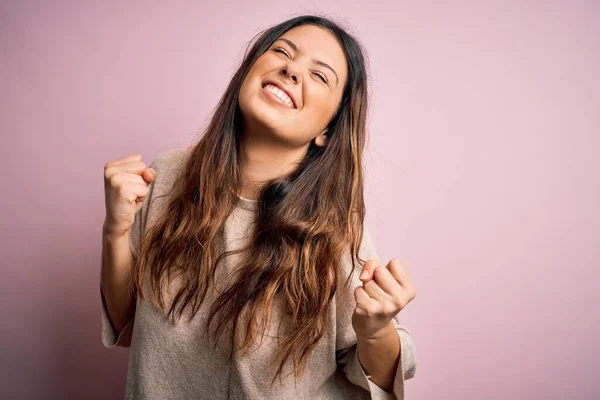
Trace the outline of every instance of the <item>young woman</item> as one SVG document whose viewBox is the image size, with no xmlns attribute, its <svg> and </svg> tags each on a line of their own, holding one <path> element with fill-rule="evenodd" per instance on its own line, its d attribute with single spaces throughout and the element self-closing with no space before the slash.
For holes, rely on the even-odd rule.
<svg viewBox="0 0 600 400">
<path fill-rule="evenodd" d="M 369 232 L 363 225 L 365 213 L 362 164 L 368 96 L 365 59 L 359 42 L 332 21 L 316 16 L 299 16 L 264 31 L 252 45 L 220 101 L 209 124 L 198 143 L 188 149 L 172 149 L 159 155 L 147 169 L 139 153 L 105 164 L 106 219 L 103 228 L 103 251 L 101 277 L 103 340 L 105 347 L 131 347 L 126 388 L 126 398 L 179 399 L 361 399 L 404 398 L 404 381 L 414 376 L 416 365 L 415 347 L 409 332 L 393 319 L 416 295 L 406 268 L 396 259 L 380 265 Z"/>
</svg>

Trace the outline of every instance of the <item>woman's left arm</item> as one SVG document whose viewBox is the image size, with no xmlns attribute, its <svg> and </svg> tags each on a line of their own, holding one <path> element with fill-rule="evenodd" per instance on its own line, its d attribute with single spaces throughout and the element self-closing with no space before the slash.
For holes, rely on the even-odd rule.
<svg viewBox="0 0 600 400">
<path fill-rule="evenodd" d="M 396 373 L 401 356 L 401 346 L 400 339 L 391 321 L 390 324 L 375 336 L 369 337 L 357 335 L 358 342 L 357 347 L 358 358 L 365 373 L 370 376 L 370 380 L 382 389 L 388 392 L 392 392 Z"/>
<path fill-rule="evenodd" d="M 363 282 L 363 286 L 357 286 L 354 291 L 356 306 L 352 316 L 352 325 L 357 335 L 357 355 L 362 368 L 366 375 L 370 375 L 370 380 L 380 388 L 389 393 L 393 393 L 399 390 L 393 386 L 403 385 L 404 376 L 397 378 L 397 372 L 404 369 L 402 364 L 408 355 L 403 357 L 402 335 L 394 318 L 407 304 L 415 298 L 416 292 L 406 268 L 398 259 L 393 259 L 385 266 L 379 266 L 375 259 L 367 261 L 359 278 Z"/>
</svg>

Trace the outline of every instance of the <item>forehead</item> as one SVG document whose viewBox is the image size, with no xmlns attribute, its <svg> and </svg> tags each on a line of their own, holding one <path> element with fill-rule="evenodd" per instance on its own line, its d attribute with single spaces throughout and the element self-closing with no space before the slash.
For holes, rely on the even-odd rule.
<svg viewBox="0 0 600 400">
<path fill-rule="evenodd" d="M 299 52 L 303 55 L 309 58 L 325 62 L 335 69 L 339 76 L 341 81 L 344 81 L 347 74 L 346 57 L 342 47 L 335 35 L 326 29 L 312 25 L 303 25 L 291 29 L 280 36 L 293 42 L 297 47 Z M 277 40 L 277 44 L 286 43 Z"/>
</svg>

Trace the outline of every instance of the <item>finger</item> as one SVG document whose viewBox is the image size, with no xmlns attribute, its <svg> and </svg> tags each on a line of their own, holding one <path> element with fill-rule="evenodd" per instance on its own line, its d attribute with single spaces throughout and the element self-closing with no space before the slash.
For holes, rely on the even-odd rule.
<svg viewBox="0 0 600 400">
<path fill-rule="evenodd" d="M 136 215 L 142 208 L 144 203 L 143 201 L 136 201 L 135 210 Z"/>
<path fill-rule="evenodd" d="M 149 188 L 147 184 L 131 183 L 133 184 L 128 185 L 127 189 L 125 193 L 125 198 L 132 202 L 144 201 L 149 192 Z"/>
<path fill-rule="evenodd" d="M 122 172 L 134 174 L 141 175 L 143 171 L 147 168 L 145 163 L 142 161 L 133 161 L 131 162 L 123 163 L 117 166 L 106 167 L 108 168 L 105 172 L 105 176 L 109 178 L 113 175 L 117 173 Z"/>
<path fill-rule="evenodd" d="M 354 291 L 356 303 L 356 307 L 366 311 L 373 307 L 375 300 L 371 298 L 362 286 L 357 286 Z"/>
<path fill-rule="evenodd" d="M 380 266 L 374 271 L 373 275 L 373 279 L 382 290 L 388 294 L 392 296 L 399 293 L 404 291 L 404 289 L 392 274 L 390 270 L 386 267 Z"/>
<path fill-rule="evenodd" d="M 378 267 L 379 265 L 377 261 L 372 259 L 366 261 L 362 269 L 359 279 L 363 281 L 364 282 L 372 278 L 372 276 L 374 269 Z"/>
<path fill-rule="evenodd" d="M 107 166 L 117 166 L 122 164 L 125 163 L 133 161 L 138 161 L 142 159 L 142 155 L 138 153 L 136 154 L 132 154 L 107 163 Z"/>
<path fill-rule="evenodd" d="M 145 182 L 149 183 L 153 182 L 156 178 L 157 174 L 156 170 L 153 168 L 147 168 L 142 172 L 141 176 Z"/>
<path fill-rule="evenodd" d="M 150 190 L 147 184 L 136 184 L 135 187 L 136 201 L 141 201 L 143 202 L 146 198 L 150 191 Z"/>
<path fill-rule="evenodd" d="M 386 267 L 390 272 L 395 279 L 405 290 L 412 289 L 413 287 L 411 278 L 407 269 L 399 260 L 394 258 L 388 263 Z"/>
<path fill-rule="evenodd" d="M 370 297 L 380 302 L 385 302 L 391 300 L 391 296 L 387 293 L 379 286 L 375 280 L 372 279 L 363 283 L 363 287 Z"/>
<path fill-rule="evenodd" d="M 115 177 L 113 181 L 116 183 L 131 183 L 142 184 L 147 186 L 148 182 L 139 175 L 138 174 L 124 173 L 123 173 L 116 176 Z"/>
</svg>

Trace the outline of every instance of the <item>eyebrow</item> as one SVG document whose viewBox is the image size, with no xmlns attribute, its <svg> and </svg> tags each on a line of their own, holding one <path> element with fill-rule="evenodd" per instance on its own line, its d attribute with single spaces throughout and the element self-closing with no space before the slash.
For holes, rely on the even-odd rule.
<svg viewBox="0 0 600 400">
<path fill-rule="evenodd" d="M 339 82 L 339 78 L 335 70 L 330 66 L 326 63 L 317 59 L 313 59 L 313 62 L 318 65 L 322 66 L 329 69 L 330 70 L 335 74 L 336 78 L 336 86 Z M 298 50 L 297 46 L 290 40 L 282 37 L 276 40 L 276 41 L 281 40 L 285 42 L 296 52 L 298 51 Z"/>
</svg>

